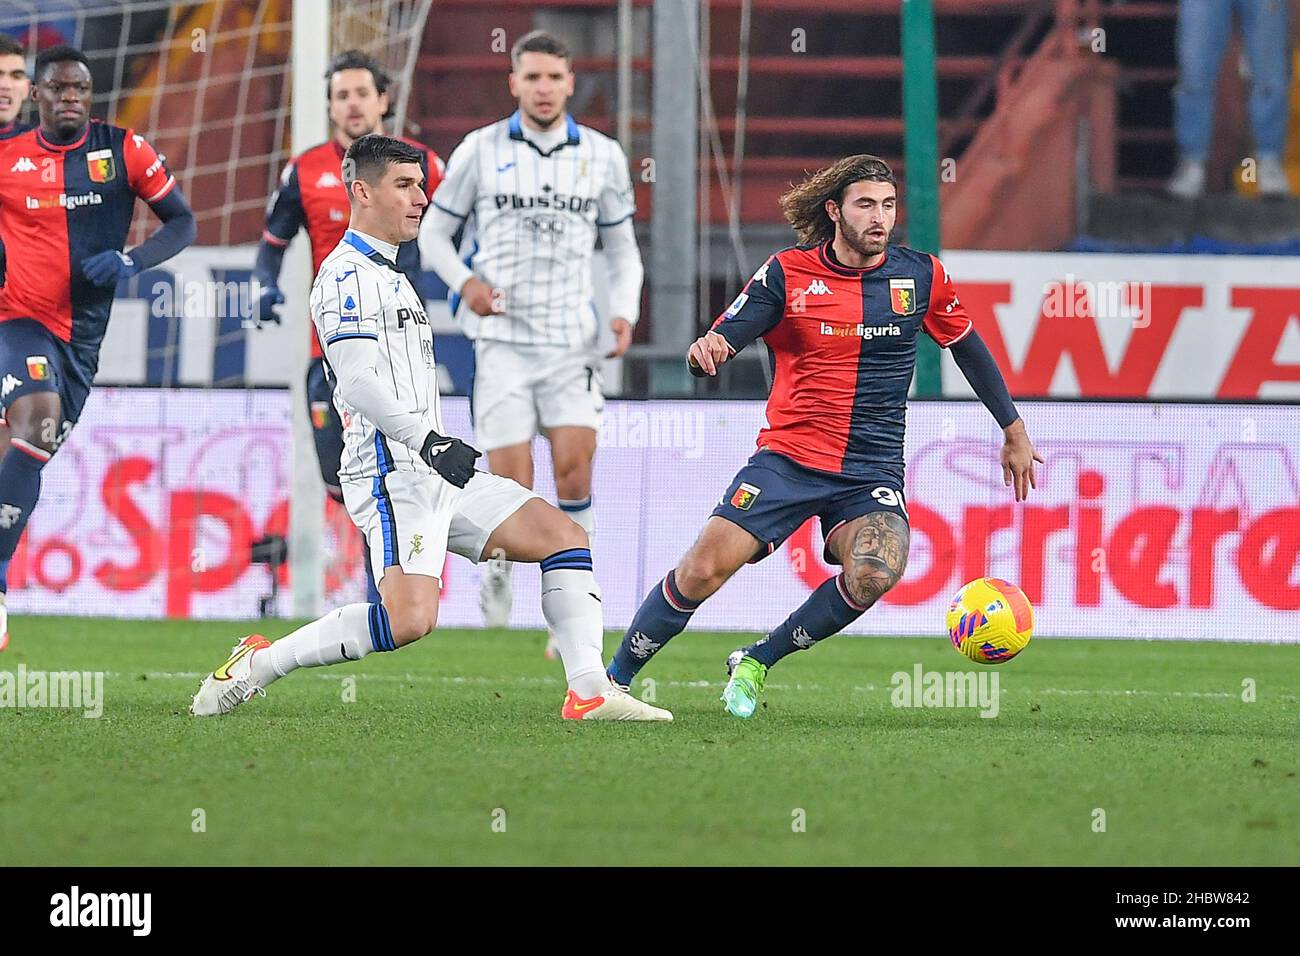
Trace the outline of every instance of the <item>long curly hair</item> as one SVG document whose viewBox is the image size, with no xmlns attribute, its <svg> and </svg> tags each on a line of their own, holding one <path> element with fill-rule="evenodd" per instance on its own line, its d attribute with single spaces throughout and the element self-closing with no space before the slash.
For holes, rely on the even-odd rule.
<svg viewBox="0 0 1300 956">
<path fill-rule="evenodd" d="M 886 182 L 897 187 L 897 181 L 889 165 L 877 156 L 866 154 L 859 154 L 846 157 L 827 167 L 820 170 L 781 196 L 780 204 L 784 217 L 797 232 L 801 245 L 816 245 L 831 240 L 835 233 L 835 225 L 825 209 L 826 200 L 833 200 L 838 204 L 842 202 L 845 190 L 854 183 L 862 181 Z"/>
</svg>

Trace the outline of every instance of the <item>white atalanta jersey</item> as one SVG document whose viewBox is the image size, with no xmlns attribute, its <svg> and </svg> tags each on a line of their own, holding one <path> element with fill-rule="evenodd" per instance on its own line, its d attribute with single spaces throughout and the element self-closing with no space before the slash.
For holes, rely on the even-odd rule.
<svg viewBox="0 0 1300 956">
<path fill-rule="evenodd" d="M 331 344 L 352 339 L 374 340 L 378 346 L 373 372 L 383 389 L 385 401 L 397 412 L 419 416 L 419 434 L 435 431 L 443 435 L 432 330 L 422 300 L 405 275 L 355 231 L 349 230 L 336 248 L 323 261 L 310 293 L 310 313 L 326 352 L 327 365 L 339 353 L 331 351 Z M 346 401 L 336 386 L 333 399 L 344 426 L 344 447 L 339 475 L 341 479 L 369 479 L 395 470 L 432 473 L 432 469 L 407 445 L 388 436 Z M 331 369 L 335 382 L 352 370 Z"/>
<path fill-rule="evenodd" d="M 431 200 L 440 209 L 467 222 L 469 267 L 488 284 L 503 291 L 501 314 L 478 316 L 454 298 L 452 306 L 468 337 L 525 344 L 546 344 L 582 348 L 594 348 L 597 334 L 591 270 L 598 226 L 611 226 L 634 215 L 635 205 L 626 156 L 618 142 L 567 117 L 564 129 L 555 131 L 554 145 L 544 146 L 552 138 L 523 128 L 519 111 L 510 117 L 469 133 L 449 158 L 445 177 Z"/>
</svg>

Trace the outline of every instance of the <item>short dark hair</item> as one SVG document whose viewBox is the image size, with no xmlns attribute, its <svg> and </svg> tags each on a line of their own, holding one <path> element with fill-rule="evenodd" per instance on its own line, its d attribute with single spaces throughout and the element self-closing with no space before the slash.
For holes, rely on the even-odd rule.
<svg viewBox="0 0 1300 956">
<path fill-rule="evenodd" d="M 420 164 L 422 157 L 420 150 L 401 140 L 379 134 L 368 134 L 355 140 L 347 149 L 342 165 L 344 183 L 351 199 L 351 185 L 359 179 L 373 185 L 381 179 L 391 164 L 408 163 Z"/>
<path fill-rule="evenodd" d="M 0 33 L 0 56 L 17 55 L 25 58 L 26 54 L 26 49 L 24 45 L 15 38 L 7 34 Z"/>
<path fill-rule="evenodd" d="M 346 70 L 355 69 L 362 69 L 367 70 L 371 73 L 377 92 L 382 95 L 386 92 L 391 81 L 388 75 L 377 60 L 362 51 L 355 49 L 351 49 L 334 56 L 325 74 L 327 82 L 327 99 L 329 95 L 328 83 L 336 73 Z"/>
<path fill-rule="evenodd" d="M 560 57 L 565 60 L 568 67 L 572 70 L 572 55 L 568 46 L 559 38 L 552 34 L 542 30 L 534 30 L 519 38 L 513 46 L 511 52 L 512 69 L 518 68 L 521 55 L 526 52 L 537 52 Z"/>
<path fill-rule="evenodd" d="M 56 63 L 69 62 L 78 62 L 90 69 L 90 64 L 86 56 L 82 51 L 66 45 L 58 45 L 45 49 L 37 54 L 34 67 L 34 79 L 39 80 L 46 68 Z"/>
</svg>

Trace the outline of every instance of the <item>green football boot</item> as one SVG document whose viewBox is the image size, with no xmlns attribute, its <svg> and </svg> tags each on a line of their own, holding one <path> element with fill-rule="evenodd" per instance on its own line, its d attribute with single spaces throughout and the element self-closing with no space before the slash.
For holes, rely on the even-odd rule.
<svg viewBox="0 0 1300 956">
<path fill-rule="evenodd" d="M 742 650 L 736 650 L 727 659 L 728 672 L 730 676 L 721 698 L 728 712 L 739 718 L 749 718 L 754 714 L 763 688 L 768 667 L 751 657 L 745 656 Z"/>
</svg>

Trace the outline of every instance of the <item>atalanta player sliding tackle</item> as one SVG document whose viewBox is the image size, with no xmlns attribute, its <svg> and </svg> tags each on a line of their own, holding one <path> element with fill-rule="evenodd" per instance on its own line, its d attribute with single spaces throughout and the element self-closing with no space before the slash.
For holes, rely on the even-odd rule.
<svg viewBox="0 0 1300 956">
<path fill-rule="evenodd" d="M 360 136 L 384 131 L 383 121 L 389 114 L 389 78 L 374 58 L 354 49 L 337 55 L 326 70 L 327 96 L 333 135 L 328 142 L 312 147 L 293 159 L 282 173 L 280 184 L 268 205 L 266 227 L 258 250 L 254 276 L 264 288 L 258 303 L 257 324 L 280 321 L 278 307 L 285 301 L 278 284 L 286 248 L 300 230 L 305 228 L 310 243 L 314 275 L 329 253 L 337 247 L 347 228 L 350 212 L 341 167 L 345 151 Z M 343 500 L 338 473 L 343 449 L 342 425 L 332 403 L 333 384 L 327 377 L 323 350 L 313 327 L 310 333 L 311 358 L 306 379 L 306 392 L 319 466 L 327 494 L 341 504 Z M 443 165 L 436 153 L 421 144 L 403 139 L 420 153 L 426 197 L 431 197 L 442 179 Z M 420 254 L 415 241 L 400 243 L 395 262 L 414 287 L 420 274 Z M 367 600 L 375 604 L 380 600 L 367 560 Z"/>
<path fill-rule="evenodd" d="M 3 603 L 8 565 L 39 497 L 42 470 L 76 424 L 97 370 L 99 353 L 118 283 L 170 258 L 194 241 L 197 231 L 195 219 L 163 160 L 145 140 L 131 130 L 90 119 L 92 80 L 85 55 L 62 45 L 45 50 L 36 57 L 34 88 L 40 126 L 0 141 L 0 232 L 4 270 L 0 278 L 0 495 L 0 649 L 8 642 L 7 617 Z M 130 254 L 122 253 L 138 196 L 164 224 Z"/>
<path fill-rule="evenodd" d="M 396 139 L 368 134 L 351 143 L 341 167 L 351 206 L 349 229 L 321 266 L 311 293 L 311 312 L 336 387 L 334 400 L 344 426 L 344 452 L 339 474 L 344 501 L 356 525 L 367 538 L 382 601 L 346 605 L 272 643 L 255 634 L 235 645 L 230 658 L 204 680 L 190 708 L 198 716 L 224 715 L 295 669 L 357 660 L 375 651 L 394 651 L 432 631 L 436 623 L 445 555 L 451 550 L 477 563 L 497 552 L 512 561 L 540 562 L 542 612 L 556 640 L 569 684 L 561 715 L 568 720 L 671 720 L 672 714 L 636 699 L 608 682 L 602 657 L 602 612 L 586 533 L 576 523 L 513 480 L 473 469 L 480 452 L 446 433 L 442 422 L 432 330 L 420 297 L 395 261 L 400 243 L 415 238 L 427 202 L 420 150 Z"/>
<path fill-rule="evenodd" d="M 695 374 L 715 375 L 719 366 L 761 336 L 774 356 L 774 380 L 756 453 L 737 474 L 694 545 L 642 603 L 608 669 L 611 681 L 626 688 L 646 662 L 687 625 L 694 611 L 746 563 L 763 559 L 814 514 L 822 520 L 826 560 L 843 568 L 762 639 L 728 656 L 729 679 L 722 698 L 728 712 L 743 718 L 753 715 L 769 668 L 794 651 L 806 649 L 847 627 L 900 581 L 906 567 L 910 535 L 904 492 L 904 441 L 906 401 L 914 371 L 917 334 L 923 330 L 946 349 L 1005 432 L 1001 460 L 1005 479 L 1021 502 L 1035 484 L 1034 462 L 1040 462 L 996 365 L 960 303 L 945 269 L 935 256 L 887 243 L 896 220 L 897 184 L 888 164 L 873 156 L 855 154 L 819 172 L 781 198 L 784 215 L 799 234 L 800 244 L 771 255 L 709 331 L 691 345 L 687 360 Z"/>
</svg>

